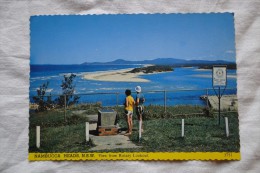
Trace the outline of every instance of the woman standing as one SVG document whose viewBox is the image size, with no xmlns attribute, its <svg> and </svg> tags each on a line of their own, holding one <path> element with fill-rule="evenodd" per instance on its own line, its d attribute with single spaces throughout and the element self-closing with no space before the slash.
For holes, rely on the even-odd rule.
<svg viewBox="0 0 260 173">
<path fill-rule="evenodd" d="M 125 109 L 126 119 L 128 127 L 128 130 L 126 134 L 125 134 L 126 136 L 131 135 L 133 126 L 132 118 L 133 114 L 133 110 L 135 103 L 135 102 L 132 96 L 131 95 L 131 90 L 127 89 L 125 92 L 126 96 L 125 103 Z"/>
</svg>

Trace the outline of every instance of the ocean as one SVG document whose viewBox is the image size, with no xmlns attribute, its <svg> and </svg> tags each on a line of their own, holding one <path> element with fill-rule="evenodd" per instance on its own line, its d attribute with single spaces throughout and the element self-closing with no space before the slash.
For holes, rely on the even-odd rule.
<svg viewBox="0 0 260 173">
<path fill-rule="evenodd" d="M 196 67 L 182 68 L 174 68 L 175 71 L 144 75 L 139 77 L 150 80 L 148 83 L 138 82 L 112 82 L 88 80 L 84 79 L 83 77 L 86 73 L 91 72 L 114 70 L 139 67 L 143 65 L 31 65 L 30 80 L 30 102 L 33 102 L 32 97 L 37 95 L 37 89 L 44 83 L 49 82 L 49 83 L 46 95 L 52 95 L 52 99 L 57 98 L 57 95 L 62 95 L 61 85 L 64 75 L 72 73 L 77 75 L 74 81 L 75 87 L 75 94 L 79 94 L 80 98 L 79 103 L 93 103 L 100 102 L 105 106 L 122 105 L 124 102 L 124 93 L 125 89 L 131 89 L 133 93 L 134 98 L 135 96 L 134 88 L 138 85 L 141 86 L 145 96 L 147 105 L 161 105 L 165 104 L 165 95 L 166 97 L 166 105 L 205 105 L 204 101 L 200 99 L 200 95 L 206 95 L 206 89 L 208 89 L 209 95 L 216 95 L 212 87 L 212 70 L 200 70 Z M 224 94 L 237 94 L 237 87 L 236 70 L 227 70 L 227 88 L 224 92 Z"/>
</svg>

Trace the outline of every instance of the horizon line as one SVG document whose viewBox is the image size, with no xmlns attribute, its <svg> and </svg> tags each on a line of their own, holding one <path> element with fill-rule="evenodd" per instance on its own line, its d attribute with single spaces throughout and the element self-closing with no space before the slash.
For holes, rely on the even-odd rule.
<svg viewBox="0 0 260 173">
<path fill-rule="evenodd" d="M 93 62 L 88 62 L 86 61 L 81 63 L 75 64 L 77 63 L 73 64 L 52 64 L 48 63 L 38 64 L 31 64 L 30 62 L 30 65 L 83 65 L 84 63 L 109 63 L 114 61 L 121 60 L 133 62 L 137 62 L 146 61 L 146 60 L 135 61 L 122 59 L 119 58 L 114 60 L 103 62 L 99 62 L 95 61 Z M 147 61 L 150 61 L 158 59 L 174 59 L 178 60 L 191 61 L 212 61 L 210 62 L 217 61 L 224 61 L 230 63 L 236 63 L 236 58 L 235 61 L 230 61 L 221 59 L 213 60 L 196 59 L 186 59 L 170 58 L 156 58 L 154 59 L 147 59 Z M 123 64 L 126 65 L 141 65 L 139 64 Z M 123 65 L 121 64 L 109 64 L 112 65 Z M 101 65 L 103 64 L 99 64 Z"/>
</svg>

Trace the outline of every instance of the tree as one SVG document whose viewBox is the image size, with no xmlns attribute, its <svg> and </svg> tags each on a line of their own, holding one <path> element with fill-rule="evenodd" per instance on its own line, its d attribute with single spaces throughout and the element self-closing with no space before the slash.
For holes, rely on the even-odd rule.
<svg viewBox="0 0 260 173">
<path fill-rule="evenodd" d="M 68 75 L 64 75 L 64 80 L 62 80 L 61 89 L 62 87 L 62 93 L 63 95 L 58 98 L 58 105 L 63 106 L 64 106 L 65 102 L 65 97 L 66 99 L 66 105 L 68 106 L 78 103 L 78 101 L 80 97 L 76 95 L 74 95 L 75 93 L 75 84 L 74 86 L 73 81 L 76 76 L 75 74 L 72 74 Z"/>
<path fill-rule="evenodd" d="M 42 84 L 37 90 L 37 96 L 33 96 L 33 98 L 34 102 L 38 105 L 38 109 L 36 110 L 40 111 L 44 111 L 47 110 L 47 109 L 52 107 L 53 101 L 51 99 L 51 94 L 48 96 L 47 97 L 45 96 L 47 88 L 48 88 L 49 83 L 47 80 L 47 82 Z"/>
</svg>

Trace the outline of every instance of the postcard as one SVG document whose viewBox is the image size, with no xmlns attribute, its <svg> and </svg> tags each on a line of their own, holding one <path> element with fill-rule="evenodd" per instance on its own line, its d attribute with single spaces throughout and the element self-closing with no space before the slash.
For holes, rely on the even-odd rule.
<svg viewBox="0 0 260 173">
<path fill-rule="evenodd" d="M 30 16 L 30 64 L 29 115 L 29 154 L 28 159 L 32 161 L 47 160 L 215 160 L 240 160 L 239 118 L 238 114 L 237 85 L 237 77 L 234 18 L 234 13 L 191 13 L 187 14 L 141 14 L 85 15 L 54 15 Z"/>
</svg>

